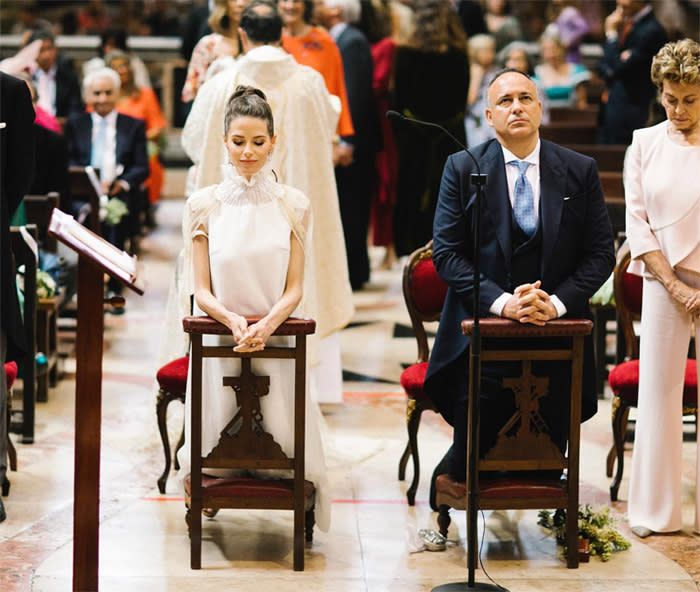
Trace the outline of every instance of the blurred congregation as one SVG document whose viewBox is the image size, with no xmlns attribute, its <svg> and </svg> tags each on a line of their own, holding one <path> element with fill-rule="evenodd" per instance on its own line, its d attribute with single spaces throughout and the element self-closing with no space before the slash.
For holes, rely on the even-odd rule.
<svg viewBox="0 0 700 592">
<path fill-rule="evenodd" d="M 9 464 L 17 463 L 13 442 L 33 443 L 35 417 L 61 379 L 64 362 L 76 353 L 60 345 L 61 319 L 75 319 L 79 257 L 47 232 L 52 210 L 58 208 L 116 247 L 139 258 L 162 224 L 165 203 L 182 202 L 207 186 L 222 183 L 228 158 L 222 143 L 224 104 L 240 83 L 263 88 L 272 107 L 277 141 L 269 156 L 276 179 L 305 193 L 313 211 L 313 238 L 306 257 L 315 283 L 321 373 L 311 376 L 311 394 L 318 403 L 343 402 L 342 329 L 352 325 L 358 300 L 371 294 L 376 278 L 408 267 L 410 258 L 434 239 L 434 224 L 449 157 L 463 148 L 478 149 L 499 133 L 486 114 L 492 82 L 504 68 L 525 73 L 534 83 L 543 108 L 538 137 L 594 159 L 616 249 L 625 242 L 625 158 L 636 130 L 660 124 L 667 116 L 650 73 L 653 58 L 667 42 L 700 39 L 700 0 L 267 0 L 281 20 L 280 35 L 242 19 L 249 0 L 5 0 L 0 3 L 0 78 L 2 121 L 11 116 L 10 79 L 23 81 L 34 112 L 28 134 L 15 144 L 3 144 L 2 245 L 3 361 L 20 363 L 11 372 L 23 386 L 0 412 L 0 460 L 3 497 L 9 493 L 3 447 L 9 445 Z M 611 358 L 623 359 L 621 348 L 612 355 L 606 346 L 617 329 L 612 275 L 593 307 L 596 393 L 602 399 Z M 119 280 L 104 278 L 105 314 L 116 320 L 129 318 L 132 297 Z M 299 65 L 318 71 L 326 88 L 291 81 Z M 334 106 L 337 119 L 329 131 L 317 122 L 326 102 Z M 0 522 L 12 513 L 12 496 L 0 503 Z M 165 441 L 167 464 L 160 489 L 163 494 L 172 456 Z M 10 296 L 23 289 L 18 307 L 9 308 Z M 9 182 L 25 168 L 28 182 Z M 177 277 L 180 261 L 167 262 Z M 17 204 L 10 202 L 10 190 L 20 193 Z M 20 337 L 14 350 L 12 330 Z"/>
<path fill-rule="evenodd" d="M 323 34 L 334 24 L 321 2 L 279 3 L 284 25 L 282 45 L 299 63 L 313 67 L 323 74 L 329 93 L 340 97 L 342 106 L 338 127 L 339 147 L 334 153 L 351 286 L 359 290 L 369 279 L 367 244 L 386 248 L 385 266 L 423 245 L 432 235 L 432 219 L 445 157 L 460 147 L 437 131 L 385 120 L 386 110 L 444 125 L 460 142 L 473 147 L 495 135 L 483 116 L 489 79 L 501 67 L 517 67 L 534 77 L 543 101 L 543 137 L 566 145 L 629 144 L 633 129 L 664 119 L 647 72 L 652 56 L 665 41 L 698 36 L 700 6 L 693 0 L 630 3 L 651 13 L 644 19 L 657 25 L 632 70 L 619 76 L 613 59 L 604 55 L 605 20 L 615 8 L 615 1 L 473 1 L 422 2 L 366 0 L 352 25 L 362 33 L 362 52 L 338 51 L 336 40 Z M 88 73 L 106 65 L 120 75 L 112 110 L 145 122 L 145 141 L 138 132 L 129 162 L 113 161 L 129 171 L 99 170 L 109 198 L 122 193 L 123 211 L 112 202 L 105 231 L 112 242 L 137 254 L 139 237 L 153 226 L 167 166 L 184 167 L 189 161 L 179 145 L 179 132 L 202 83 L 230 66 L 242 51 L 237 22 L 245 2 L 135 1 L 50 2 L 3 2 L 0 52 L 5 72 L 26 79 L 36 110 L 36 174 L 27 194 L 59 193 L 59 208 L 88 220 L 84 198 L 70 192 L 68 168 L 90 164 L 90 150 L 77 116 L 95 110 L 95 101 L 85 83 Z M 621 197 L 621 184 L 608 162 L 598 162 L 611 198 Z M 135 178 L 128 191 L 113 185 L 113 180 Z M 348 166 L 361 181 L 350 188 L 345 176 Z M 352 166 L 343 147 L 355 148 Z"/>
</svg>

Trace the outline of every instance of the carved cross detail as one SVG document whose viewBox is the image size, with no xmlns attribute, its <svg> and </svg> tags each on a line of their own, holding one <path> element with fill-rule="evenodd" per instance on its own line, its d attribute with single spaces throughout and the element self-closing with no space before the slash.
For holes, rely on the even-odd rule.
<svg viewBox="0 0 700 592">
<path fill-rule="evenodd" d="M 253 433 L 259 434 L 264 432 L 262 425 L 263 417 L 260 407 L 260 397 L 268 395 L 270 380 L 268 376 L 258 376 L 252 373 L 250 358 L 241 358 L 241 373 L 238 377 L 223 377 L 223 385 L 233 388 L 239 408 L 236 414 L 224 429 L 222 433 L 235 434 L 244 437 Z"/>
<path fill-rule="evenodd" d="M 534 423 L 537 433 L 544 433 L 548 427 L 539 413 L 539 399 L 547 395 L 549 379 L 534 376 L 531 372 L 531 361 L 524 361 L 522 375 L 517 378 L 507 378 L 503 380 L 504 387 L 512 389 L 515 397 L 516 412 L 499 432 L 499 436 L 507 433 L 520 418 L 520 424 L 516 438 L 524 437 L 526 433 L 530 433 L 530 425 Z"/>
</svg>

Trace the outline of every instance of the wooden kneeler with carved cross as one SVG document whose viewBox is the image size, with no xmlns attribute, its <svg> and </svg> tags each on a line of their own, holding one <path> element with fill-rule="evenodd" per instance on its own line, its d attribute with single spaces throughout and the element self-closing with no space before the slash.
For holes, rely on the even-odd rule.
<svg viewBox="0 0 700 592">
<path fill-rule="evenodd" d="M 295 336 L 295 344 L 291 347 L 267 347 L 259 352 L 235 353 L 230 346 L 202 346 L 202 334 L 230 335 L 230 331 L 223 325 L 208 317 L 183 318 L 183 328 L 191 337 L 192 380 L 191 431 L 188 435 L 191 448 L 191 475 L 185 479 L 186 518 L 191 541 L 191 569 L 201 569 L 202 509 L 236 508 L 241 509 L 285 509 L 294 511 L 294 570 L 299 571 L 304 569 L 304 528 L 307 542 L 311 542 L 314 522 L 315 485 L 304 478 L 306 346 L 306 336 L 315 332 L 315 321 L 290 318 L 275 331 L 274 335 Z M 269 393 L 270 377 L 254 375 L 251 368 L 251 358 L 278 358 L 294 360 L 294 458 L 287 457 L 271 434 L 265 432 L 259 399 Z M 203 357 L 241 358 L 241 373 L 238 377 L 226 376 L 222 378 L 224 385 L 234 389 L 238 407 L 236 414 L 222 431 L 218 443 L 206 457 L 201 456 L 201 419 L 202 415 L 201 384 Z M 273 479 L 252 477 L 238 478 L 220 478 L 203 475 L 207 469 L 289 470 L 292 476 L 288 479 Z M 257 322 L 260 317 L 246 317 L 249 324 Z"/>
</svg>

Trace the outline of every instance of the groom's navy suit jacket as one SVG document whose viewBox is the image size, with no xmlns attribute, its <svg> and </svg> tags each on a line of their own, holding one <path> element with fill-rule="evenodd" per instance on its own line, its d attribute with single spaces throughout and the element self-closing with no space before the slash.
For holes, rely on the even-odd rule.
<svg viewBox="0 0 700 592">
<path fill-rule="evenodd" d="M 528 281 L 542 280 L 541 288 L 551 295 L 556 295 L 566 307 L 568 318 L 590 318 L 589 299 L 609 276 L 614 266 L 613 235 L 595 162 L 590 158 L 543 140 L 540 151 L 540 229 L 542 237 L 539 275 Z M 470 340 L 461 333 L 461 320 L 473 316 L 472 294 L 473 274 L 472 266 L 475 190 L 470 183 L 470 174 L 477 171 L 465 151 L 450 155 L 445 165 L 434 222 L 434 243 L 433 258 L 438 274 L 449 286 L 426 377 L 425 388 L 441 413 L 450 421 L 455 397 L 465 396 L 454 388 L 464 388 L 465 354 Z M 471 150 L 488 179 L 482 202 L 481 245 L 480 315 L 488 317 L 490 305 L 504 292 L 513 292 L 512 245 L 512 208 L 510 203 L 502 148 L 498 141 L 491 140 Z M 590 418 L 597 410 L 592 342 L 589 336 L 585 346 L 582 420 Z"/>
</svg>

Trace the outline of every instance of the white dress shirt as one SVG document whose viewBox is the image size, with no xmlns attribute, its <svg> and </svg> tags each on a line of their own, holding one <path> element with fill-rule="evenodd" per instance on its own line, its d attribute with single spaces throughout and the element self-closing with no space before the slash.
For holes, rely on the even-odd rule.
<svg viewBox="0 0 700 592">
<path fill-rule="evenodd" d="M 518 165 L 510 161 L 521 160 L 530 163 L 526 171 L 525 176 L 532 186 L 535 216 L 535 222 L 539 223 L 539 208 L 541 188 L 540 183 L 540 151 L 541 143 L 539 138 L 536 145 L 531 153 L 524 158 L 520 159 L 501 144 L 505 165 L 509 200 L 512 208 L 514 204 L 514 190 L 516 181 L 519 175 Z M 490 313 L 497 316 L 502 316 L 503 310 L 512 293 L 505 292 L 492 303 L 489 309 Z M 566 307 L 556 295 L 550 293 L 551 301 L 557 312 L 558 318 L 566 314 Z"/>
<path fill-rule="evenodd" d="M 55 116 L 56 112 L 55 104 L 56 100 L 56 83 L 55 79 L 56 71 L 56 66 L 54 66 L 47 72 L 38 67 L 35 73 L 35 77 L 37 84 L 37 104 L 46 111 Z"/>
<path fill-rule="evenodd" d="M 100 182 L 110 183 L 118 176 L 117 172 L 116 151 L 116 122 L 118 114 L 116 110 L 112 110 L 104 119 L 106 126 L 105 147 L 104 145 L 103 160 L 101 165 L 96 163 L 100 170 Z M 97 135 L 99 131 L 100 122 L 103 118 L 94 112 L 91 113 L 92 121 L 92 146 L 96 141 Z"/>
</svg>

